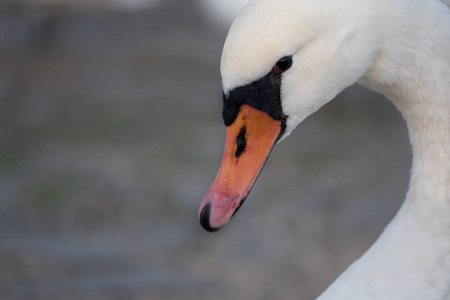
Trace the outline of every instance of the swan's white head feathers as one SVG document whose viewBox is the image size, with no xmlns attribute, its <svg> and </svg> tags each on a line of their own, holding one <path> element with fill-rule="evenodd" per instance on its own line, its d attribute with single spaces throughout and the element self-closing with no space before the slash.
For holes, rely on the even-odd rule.
<svg viewBox="0 0 450 300">
<path fill-rule="evenodd" d="M 342 1 L 302 0 L 251 0 L 234 22 L 229 32 L 222 55 L 221 69 L 224 93 L 226 94 L 235 88 L 247 85 L 267 75 L 279 59 L 286 56 L 292 56 L 294 65 L 282 75 L 281 94 L 281 101 L 283 113 L 288 116 L 285 137 L 305 118 L 314 112 L 344 89 L 357 81 L 369 67 L 375 52 L 374 41 L 376 35 L 371 35 L 370 22 L 370 14 L 365 11 L 354 12 L 362 8 L 357 3 L 342 5 Z M 347 8 L 343 12 L 342 7 Z"/>
</svg>

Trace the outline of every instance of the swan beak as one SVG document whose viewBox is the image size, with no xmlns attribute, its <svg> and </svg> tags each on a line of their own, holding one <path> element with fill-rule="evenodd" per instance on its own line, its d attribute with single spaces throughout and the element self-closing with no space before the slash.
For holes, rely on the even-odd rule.
<svg viewBox="0 0 450 300">
<path fill-rule="evenodd" d="M 213 183 L 205 195 L 200 205 L 198 213 L 199 220 L 203 228 L 208 231 L 213 232 L 218 230 L 229 221 L 238 210 L 245 200 L 264 165 L 273 147 L 283 131 L 283 122 L 274 119 L 266 113 L 245 104 L 240 107 L 238 114 L 235 120 L 231 125 L 227 126 L 225 146 L 222 162 L 219 170 Z"/>
</svg>

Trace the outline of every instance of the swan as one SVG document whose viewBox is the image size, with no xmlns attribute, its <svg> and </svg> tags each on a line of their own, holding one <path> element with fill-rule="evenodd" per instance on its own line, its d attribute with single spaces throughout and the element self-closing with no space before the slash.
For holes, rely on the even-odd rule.
<svg viewBox="0 0 450 300">
<path fill-rule="evenodd" d="M 223 108 L 222 115 L 226 128 L 225 148 L 221 165 L 214 181 L 202 200 L 198 212 L 199 221 L 207 231 L 216 231 L 225 225 L 240 208 L 257 178 L 274 145 L 288 136 L 296 126 L 347 87 L 356 83 L 383 94 L 398 108 L 407 124 L 413 156 L 409 187 L 403 204 L 396 215 L 369 250 L 338 277 L 317 299 L 366 299 L 419 300 L 450 299 L 450 17 L 449 0 L 428 0 L 250 0 L 232 24 L 224 46 L 221 62 L 221 72 L 223 88 Z"/>
</svg>

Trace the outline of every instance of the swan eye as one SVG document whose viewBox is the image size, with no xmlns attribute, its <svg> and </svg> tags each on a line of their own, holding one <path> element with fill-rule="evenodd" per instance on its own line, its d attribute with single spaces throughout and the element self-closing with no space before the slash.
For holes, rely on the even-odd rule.
<svg viewBox="0 0 450 300">
<path fill-rule="evenodd" d="M 291 67 L 292 63 L 292 58 L 290 57 L 283 57 L 278 61 L 274 67 L 274 70 L 275 74 L 280 74 L 287 70 Z"/>
</svg>

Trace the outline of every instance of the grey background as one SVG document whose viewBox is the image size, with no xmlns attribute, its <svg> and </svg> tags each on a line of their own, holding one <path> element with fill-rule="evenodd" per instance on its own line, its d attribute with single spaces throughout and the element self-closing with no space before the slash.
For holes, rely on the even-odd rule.
<svg viewBox="0 0 450 300">
<path fill-rule="evenodd" d="M 113 9 L 102 4 L 89 7 L 62 5 L 38 5 L 32 2 L 8 2 L 0 6 L 0 299 L 312 299 L 370 246 L 400 206 L 407 188 L 411 156 L 406 127 L 400 115 L 389 101 L 360 87 L 352 87 L 301 124 L 291 136 L 276 147 L 244 206 L 229 225 L 213 235 L 203 231 L 196 219 L 198 204 L 214 178 L 222 156 L 225 131 L 221 118 L 220 54 L 227 30 L 210 23 L 195 2 L 166 0 L 154 8 L 135 10 Z"/>
</svg>

